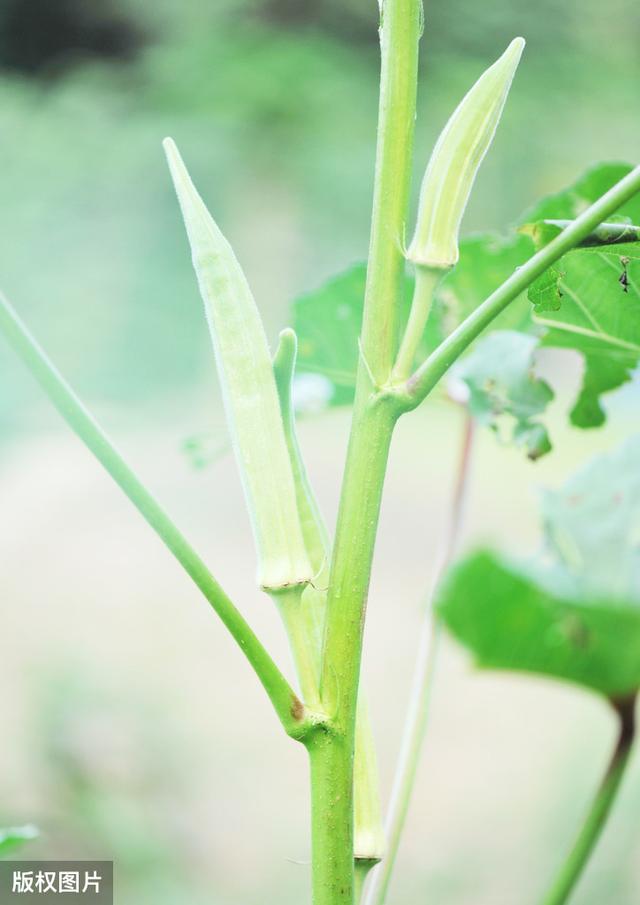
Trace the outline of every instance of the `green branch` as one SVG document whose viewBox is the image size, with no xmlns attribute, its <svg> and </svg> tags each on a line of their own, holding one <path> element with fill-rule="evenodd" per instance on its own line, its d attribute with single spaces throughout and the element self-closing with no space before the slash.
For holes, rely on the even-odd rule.
<svg viewBox="0 0 640 905">
<path fill-rule="evenodd" d="M 403 253 L 412 161 L 416 106 L 418 62 L 418 46 L 422 21 L 422 0 L 383 0 L 381 26 L 381 75 L 373 204 L 361 345 L 363 355 L 376 383 L 381 385 L 388 381 L 396 351 L 399 316 L 400 283 L 405 264 Z"/>
<path fill-rule="evenodd" d="M 577 246 L 622 205 L 640 190 L 640 166 L 637 166 L 586 210 L 555 238 L 517 270 L 457 327 L 426 360 L 406 383 L 389 389 L 389 395 L 394 395 L 407 412 L 419 405 L 458 358 L 489 324 L 539 276 L 565 254 Z"/>
<path fill-rule="evenodd" d="M 205 564 L 147 489 L 143 485 L 33 337 L 8 301 L 0 293 L 0 330 L 70 427 L 91 451 L 180 563 L 226 626 L 250 663 L 266 691 L 287 734 L 301 739 L 309 728 L 303 706 L 285 678 L 244 618 L 209 571 Z"/>
<path fill-rule="evenodd" d="M 619 720 L 619 732 L 618 739 L 604 777 L 572 849 L 560 871 L 550 891 L 543 901 L 543 905 L 565 905 L 582 873 L 602 832 L 619 789 L 628 764 L 636 732 L 635 715 L 636 695 L 614 704 Z"/>
</svg>

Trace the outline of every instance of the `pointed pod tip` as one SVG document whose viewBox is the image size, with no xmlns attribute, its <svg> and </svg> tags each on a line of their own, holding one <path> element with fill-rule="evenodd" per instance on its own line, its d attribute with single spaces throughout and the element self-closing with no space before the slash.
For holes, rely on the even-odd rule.
<svg viewBox="0 0 640 905">
<path fill-rule="evenodd" d="M 201 205 L 204 206 L 194 185 L 181 155 L 175 143 L 172 138 L 166 137 L 162 143 L 172 179 L 184 214 L 186 219 L 186 210 L 187 204 L 192 209 Z"/>
<path fill-rule="evenodd" d="M 503 55 L 503 59 L 507 59 L 515 65 L 519 62 L 521 56 L 526 45 L 524 37 L 518 36 L 511 41 Z"/>
<path fill-rule="evenodd" d="M 163 139 L 162 144 L 172 177 L 177 189 L 178 187 L 178 181 L 186 186 L 193 187 L 189 174 L 183 159 L 174 141 L 170 136 Z"/>
<path fill-rule="evenodd" d="M 278 379 L 278 372 L 281 371 L 286 374 L 287 385 L 290 383 L 293 373 L 297 356 L 297 336 L 294 330 L 290 327 L 285 327 L 279 334 L 279 341 L 273 361 L 276 372 L 276 376 Z"/>
<path fill-rule="evenodd" d="M 163 139 L 162 144 L 169 167 L 173 174 L 177 168 L 186 172 L 186 168 L 184 162 L 175 142 L 170 136 Z"/>
<path fill-rule="evenodd" d="M 167 156 L 179 153 L 176 145 L 173 139 L 169 135 L 162 140 L 162 145 L 165 152 Z"/>
</svg>

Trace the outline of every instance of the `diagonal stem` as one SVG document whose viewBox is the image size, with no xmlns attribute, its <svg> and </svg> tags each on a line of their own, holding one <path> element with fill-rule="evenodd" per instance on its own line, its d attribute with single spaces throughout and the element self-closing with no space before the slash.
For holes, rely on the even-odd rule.
<svg viewBox="0 0 640 905">
<path fill-rule="evenodd" d="M 458 358 L 488 325 L 538 277 L 561 257 L 578 245 L 623 204 L 635 195 L 640 189 L 640 166 L 637 166 L 573 221 L 555 238 L 520 267 L 454 330 L 426 360 L 406 383 L 389 389 L 389 393 L 395 395 L 407 411 L 418 406 Z"/>
<path fill-rule="evenodd" d="M 628 765 L 636 732 L 635 710 L 636 695 L 621 700 L 612 702 L 617 714 L 619 723 L 619 734 L 614 750 L 604 776 L 571 851 L 557 876 L 551 889 L 543 901 L 543 905 L 566 905 L 590 857 L 606 823 Z"/>
<path fill-rule="evenodd" d="M 460 538 L 468 489 L 474 437 L 474 420 L 467 414 L 465 418 L 461 448 L 451 503 L 448 526 L 442 544 L 423 617 L 410 698 L 392 790 L 386 823 L 387 837 L 387 851 L 381 864 L 375 869 L 365 899 L 365 905 L 381 905 L 385 902 L 411 800 L 427 725 L 436 654 L 440 633 L 432 609 L 433 596 L 442 575 L 455 553 Z"/>
<path fill-rule="evenodd" d="M 302 739 L 309 727 L 303 706 L 286 679 L 249 625 L 186 539 L 135 474 L 30 333 L 6 298 L 0 293 L 0 330 L 70 427 L 91 451 L 168 548 L 209 602 L 241 649 L 260 680 L 287 734 Z"/>
</svg>

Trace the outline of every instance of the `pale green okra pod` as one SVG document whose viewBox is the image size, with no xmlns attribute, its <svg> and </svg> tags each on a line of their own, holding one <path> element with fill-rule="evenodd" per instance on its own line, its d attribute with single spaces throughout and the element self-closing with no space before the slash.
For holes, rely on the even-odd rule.
<svg viewBox="0 0 640 905">
<path fill-rule="evenodd" d="M 164 146 L 191 246 L 194 265 L 209 324 L 226 411 L 252 523 L 259 559 L 258 582 L 270 594 L 306 583 L 314 576 L 302 534 L 292 471 L 269 349 L 261 319 L 248 283 L 231 247 L 217 226 L 195 188 L 173 141 L 166 138 Z"/>
<path fill-rule="evenodd" d="M 479 79 L 463 99 L 452 115 L 439 138 L 430 159 L 422 185 L 415 233 L 406 257 L 419 266 L 444 269 L 454 266 L 458 259 L 458 237 L 460 225 L 477 172 L 492 141 L 516 70 L 525 44 L 524 38 L 518 37 L 513 40 L 505 52 Z"/>
</svg>

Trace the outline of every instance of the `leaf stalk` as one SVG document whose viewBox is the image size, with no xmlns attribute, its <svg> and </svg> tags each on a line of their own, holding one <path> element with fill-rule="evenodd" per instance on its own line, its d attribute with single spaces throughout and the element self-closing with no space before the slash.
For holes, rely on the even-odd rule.
<svg viewBox="0 0 640 905">
<path fill-rule="evenodd" d="M 552 887 L 544 899 L 542 905 L 565 905 L 576 885 L 604 828 L 628 766 L 636 734 L 636 720 L 635 715 L 636 695 L 612 703 L 618 719 L 618 738 L 604 776 L 572 849 L 555 880 Z"/>
</svg>

